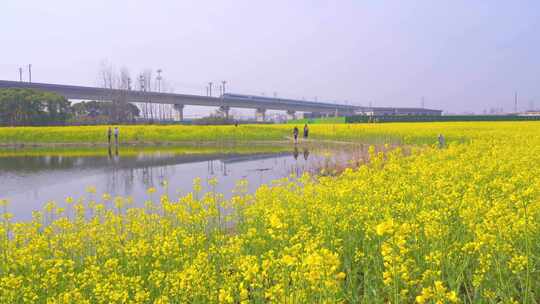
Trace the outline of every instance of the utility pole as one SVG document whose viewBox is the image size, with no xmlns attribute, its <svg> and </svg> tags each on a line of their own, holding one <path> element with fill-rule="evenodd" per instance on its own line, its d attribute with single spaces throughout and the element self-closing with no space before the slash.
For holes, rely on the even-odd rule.
<svg viewBox="0 0 540 304">
<path fill-rule="evenodd" d="M 145 91 L 145 78 L 143 74 L 142 73 L 139 77 L 139 79 L 140 91 L 143 92 Z M 148 119 L 148 111 L 147 104 L 148 103 L 144 102 L 143 109 L 143 117 L 146 119 Z"/>
<path fill-rule="evenodd" d="M 30 64 L 28 65 L 29 75 L 29 81 L 31 84 L 32 80 L 32 74 L 31 70 L 32 64 Z"/>
<path fill-rule="evenodd" d="M 131 90 L 131 78 L 129 77 L 128 76 L 127 81 L 128 82 L 127 85 L 128 85 L 127 88 L 129 90 Z"/>
<path fill-rule="evenodd" d="M 423 95 L 421 98 L 421 108 L 424 109 L 425 107 L 425 100 Z"/>
<path fill-rule="evenodd" d="M 212 84 L 214 83 L 210 82 L 209 83 L 209 96 L 212 97 Z"/>
<path fill-rule="evenodd" d="M 157 71 L 158 76 L 156 78 L 158 82 L 158 92 L 161 92 L 161 82 L 162 78 L 161 75 L 162 71 L 163 70 L 159 69 Z"/>
<path fill-rule="evenodd" d="M 515 96 L 514 103 L 514 110 L 516 114 L 518 111 L 518 94 L 516 90 L 515 93 L 515 94 L 514 98 Z"/>
<path fill-rule="evenodd" d="M 222 81 L 222 94 L 225 94 L 226 90 L 225 91 L 225 86 L 227 82 L 226 81 Z"/>
<path fill-rule="evenodd" d="M 24 81 L 22 79 L 22 74 L 23 70 L 20 66 L 19 69 L 19 76 L 20 82 Z"/>
<path fill-rule="evenodd" d="M 145 91 L 145 79 L 144 75 L 141 74 L 139 77 L 140 89 L 140 91 Z"/>
<path fill-rule="evenodd" d="M 158 93 L 161 92 L 161 81 L 162 79 L 161 74 L 162 70 L 160 69 L 158 69 L 157 72 L 158 76 L 156 77 L 158 84 Z M 158 117 L 162 120 L 163 120 L 164 112 L 163 106 L 161 103 L 158 107 L 158 112 L 159 110 Z"/>
</svg>

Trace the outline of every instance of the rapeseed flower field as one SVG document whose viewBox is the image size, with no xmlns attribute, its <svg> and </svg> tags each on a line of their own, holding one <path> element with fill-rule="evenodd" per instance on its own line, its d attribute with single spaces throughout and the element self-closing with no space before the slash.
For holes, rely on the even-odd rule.
<svg viewBox="0 0 540 304">
<path fill-rule="evenodd" d="M 201 179 L 194 180 L 193 192 L 184 197 L 157 196 L 155 189 L 149 189 L 145 208 L 134 208 L 132 198 L 98 194 L 90 186 L 85 198 L 66 197 L 68 208 L 60 208 L 53 202 L 46 203 L 43 212 L 35 212 L 32 222 L 12 222 L 7 201 L 0 201 L 3 211 L 0 227 L 0 303 L 470 303 L 538 303 L 540 296 L 540 123 L 443 123 L 360 126 L 314 126 L 321 139 L 360 140 L 373 136 L 382 139 L 397 139 L 409 143 L 423 143 L 406 154 L 398 148 L 384 154 L 371 150 L 370 163 L 349 169 L 337 176 L 305 176 L 275 181 L 271 186 L 263 186 L 253 194 L 247 194 L 245 181 L 239 181 L 234 197 L 226 201 L 220 193 L 201 194 Z M 438 132 L 446 135 L 448 146 L 440 150 L 435 143 Z"/>
<path fill-rule="evenodd" d="M 442 122 L 440 123 L 399 123 L 377 124 L 319 124 L 309 125 L 310 131 L 310 139 L 317 139 L 353 141 L 360 141 L 374 143 L 431 144 L 438 133 L 443 133 L 450 140 L 461 141 L 476 136 L 489 135 L 493 130 L 493 126 L 502 127 L 506 126 L 515 129 L 536 123 L 517 122 Z M 262 125 L 215 126 L 200 126 L 178 125 L 161 126 L 157 125 L 136 125 L 118 126 L 120 132 L 119 139 L 120 143 L 142 144 L 186 143 L 213 142 L 211 143 L 230 142 L 278 141 L 291 140 L 294 124 L 264 124 Z M 56 144 L 98 144 L 107 145 L 107 126 L 69 126 L 65 127 L 0 127 L 0 145 L 5 146 L 27 144 L 38 146 Z M 304 126 L 300 123 L 297 127 Z"/>
</svg>

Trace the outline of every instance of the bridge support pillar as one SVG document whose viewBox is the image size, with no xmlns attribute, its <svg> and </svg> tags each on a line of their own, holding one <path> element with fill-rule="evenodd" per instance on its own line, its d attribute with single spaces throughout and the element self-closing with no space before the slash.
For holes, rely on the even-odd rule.
<svg viewBox="0 0 540 304">
<path fill-rule="evenodd" d="M 230 107 L 226 106 L 220 106 L 219 108 L 219 112 L 221 113 L 224 118 L 228 120 L 229 119 L 229 115 Z"/>
<path fill-rule="evenodd" d="M 257 108 L 259 109 L 256 109 L 256 120 L 259 121 L 263 121 L 263 123 L 266 119 L 266 109 L 261 108 Z"/>
<path fill-rule="evenodd" d="M 296 118 L 296 111 L 292 110 L 287 110 L 287 115 L 289 120 L 295 120 Z"/>
<path fill-rule="evenodd" d="M 184 109 L 184 105 L 182 104 L 174 104 L 174 110 L 176 111 L 175 120 L 179 121 L 183 121 L 184 119 L 183 111 Z"/>
</svg>

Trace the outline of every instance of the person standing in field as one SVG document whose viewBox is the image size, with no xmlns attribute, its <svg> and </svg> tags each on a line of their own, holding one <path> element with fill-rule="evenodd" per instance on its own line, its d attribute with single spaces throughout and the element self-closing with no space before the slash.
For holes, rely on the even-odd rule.
<svg viewBox="0 0 540 304">
<path fill-rule="evenodd" d="M 293 130 L 293 135 L 295 144 L 299 143 L 298 142 L 299 129 L 295 126 Z"/>
<path fill-rule="evenodd" d="M 107 132 L 108 138 L 108 143 L 109 147 L 111 145 L 112 131 L 111 127 L 109 127 Z"/>
<path fill-rule="evenodd" d="M 309 129 L 307 124 L 305 124 L 303 130 L 303 138 L 306 139 L 308 138 L 309 133 Z"/>
<path fill-rule="evenodd" d="M 441 149 L 445 147 L 445 139 L 443 135 L 441 134 L 439 134 L 438 139 L 439 144 L 439 148 Z"/>
<path fill-rule="evenodd" d="M 115 145 L 118 146 L 119 135 L 119 131 L 118 127 L 115 127 L 114 129 Z"/>
</svg>

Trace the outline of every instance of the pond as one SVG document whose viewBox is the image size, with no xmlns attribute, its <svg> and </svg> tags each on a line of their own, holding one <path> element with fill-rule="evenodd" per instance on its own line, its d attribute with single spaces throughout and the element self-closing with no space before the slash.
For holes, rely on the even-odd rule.
<svg viewBox="0 0 540 304">
<path fill-rule="evenodd" d="M 149 198 L 148 188 L 156 188 L 153 197 L 166 193 L 174 197 L 182 196 L 192 191 L 194 178 L 201 178 L 204 193 L 210 190 L 209 180 L 216 178 L 215 191 L 222 193 L 228 198 L 239 181 L 246 180 L 248 185 L 248 192 L 253 192 L 260 186 L 281 178 L 298 176 L 307 171 L 314 172 L 331 163 L 345 163 L 351 159 L 352 155 L 366 155 L 368 145 L 334 146 L 314 145 L 275 145 L 271 146 L 218 146 L 158 147 L 82 148 L 32 149 L 0 149 L 0 199 L 7 199 L 9 203 L 8 211 L 14 215 L 15 220 L 30 220 L 34 211 L 41 210 L 47 202 L 54 201 L 61 207 L 68 196 L 76 199 L 88 196 L 88 189 L 95 189 L 97 197 L 106 192 L 112 196 L 131 197 L 140 204 Z"/>
</svg>

